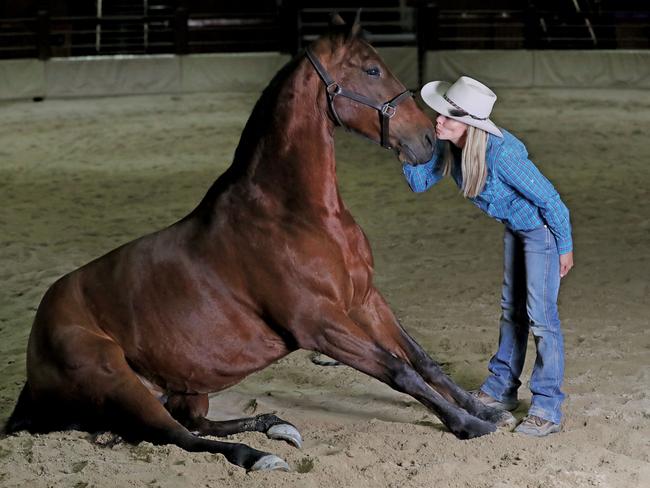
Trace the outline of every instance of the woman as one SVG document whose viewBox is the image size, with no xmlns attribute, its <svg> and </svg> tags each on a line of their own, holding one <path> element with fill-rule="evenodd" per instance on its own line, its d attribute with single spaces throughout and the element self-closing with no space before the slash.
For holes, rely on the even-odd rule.
<svg viewBox="0 0 650 488">
<path fill-rule="evenodd" d="M 502 290 L 502 312 L 498 350 L 489 363 L 490 375 L 474 395 L 485 404 L 498 408 L 513 410 L 518 406 L 517 391 L 521 383 L 519 379 L 524 363 L 529 329 L 535 338 L 537 355 L 530 382 L 532 401 L 528 414 L 514 431 L 529 435 L 543 436 L 560 431 L 562 417 L 561 406 L 564 396 L 561 390 L 564 365 L 563 340 L 557 308 L 560 279 L 573 267 L 572 239 L 569 212 L 551 183 L 544 177 L 529 159 L 525 146 L 513 135 L 495 125 L 489 118 L 496 96 L 487 86 L 469 77 L 462 77 L 453 84 L 437 81 L 428 83 L 421 90 L 422 99 L 439 114 L 436 119 L 437 146 L 433 157 L 428 163 L 418 166 L 404 165 L 403 172 L 412 190 L 418 192 L 427 190 L 445 175 L 451 175 L 465 197 L 490 216 L 505 224 L 504 251 L 504 278 Z"/>
</svg>

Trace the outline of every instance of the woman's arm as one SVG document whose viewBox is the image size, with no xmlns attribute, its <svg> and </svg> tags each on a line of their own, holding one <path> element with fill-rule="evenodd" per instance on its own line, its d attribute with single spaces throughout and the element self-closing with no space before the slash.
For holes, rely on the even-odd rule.
<svg viewBox="0 0 650 488">
<path fill-rule="evenodd" d="M 431 160 L 423 164 L 415 166 L 405 163 L 402 169 L 405 177 L 412 191 L 417 192 L 422 192 L 427 190 L 442 178 L 442 159 L 443 147 L 439 140 Z"/>
</svg>

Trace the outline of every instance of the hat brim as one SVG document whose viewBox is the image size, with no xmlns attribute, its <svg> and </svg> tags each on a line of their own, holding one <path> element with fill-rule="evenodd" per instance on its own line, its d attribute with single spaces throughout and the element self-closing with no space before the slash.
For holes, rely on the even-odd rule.
<svg viewBox="0 0 650 488">
<path fill-rule="evenodd" d="M 477 120 L 468 115 L 459 117 L 451 114 L 450 112 L 457 109 L 443 98 L 443 96 L 451 85 L 450 83 L 443 81 L 434 81 L 428 83 L 423 86 L 420 92 L 422 98 L 426 104 L 438 113 L 450 118 L 457 120 L 469 125 L 479 128 L 499 137 L 504 137 L 501 131 L 490 119 L 482 120 Z"/>
</svg>

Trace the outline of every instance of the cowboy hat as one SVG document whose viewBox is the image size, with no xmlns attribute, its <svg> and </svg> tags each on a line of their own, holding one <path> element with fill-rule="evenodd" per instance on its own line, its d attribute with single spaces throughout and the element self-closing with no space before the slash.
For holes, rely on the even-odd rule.
<svg viewBox="0 0 650 488">
<path fill-rule="evenodd" d="M 473 78 L 462 76 L 453 84 L 443 81 L 433 81 L 424 85 L 420 92 L 425 103 L 440 114 L 486 131 L 499 137 L 504 137 L 499 129 L 489 118 L 493 105 L 497 98 L 495 93 L 486 86 Z"/>
</svg>

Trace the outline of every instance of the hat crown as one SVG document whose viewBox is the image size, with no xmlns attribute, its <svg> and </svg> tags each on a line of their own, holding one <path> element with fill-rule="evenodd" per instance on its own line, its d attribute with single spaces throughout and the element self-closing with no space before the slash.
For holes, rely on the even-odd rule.
<svg viewBox="0 0 650 488">
<path fill-rule="evenodd" d="M 494 104 L 497 98 L 494 92 L 480 82 L 467 76 L 462 76 L 455 83 L 451 84 L 445 81 L 432 81 L 425 84 L 420 91 L 423 101 L 441 115 L 454 119 L 486 131 L 498 137 L 503 137 L 503 133 L 489 118 Z"/>
<path fill-rule="evenodd" d="M 485 85 L 474 79 L 466 76 L 462 76 L 446 90 L 445 96 L 452 102 L 470 114 L 482 118 L 488 118 L 492 110 L 494 104 L 497 98 L 495 93 Z"/>
</svg>

